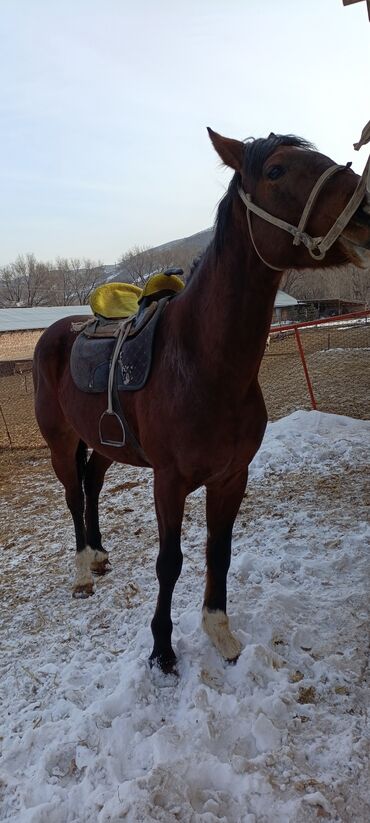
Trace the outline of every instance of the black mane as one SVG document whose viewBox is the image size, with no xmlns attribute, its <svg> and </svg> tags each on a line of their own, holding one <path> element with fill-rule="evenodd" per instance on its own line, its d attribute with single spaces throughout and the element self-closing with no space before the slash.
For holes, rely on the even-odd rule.
<svg viewBox="0 0 370 823">
<path fill-rule="evenodd" d="M 311 150 L 315 149 L 314 145 L 305 139 L 295 135 L 290 134 L 286 135 L 278 135 L 271 133 L 268 138 L 260 138 L 256 139 L 250 138 L 246 141 L 245 147 L 244 164 L 244 171 L 250 175 L 254 180 L 258 179 L 262 172 L 263 165 L 268 158 L 275 150 L 281 146 L 291 146 Z"/>
<path fill-rule="evenodd" d="M 303 138 L 293 135 L 278 135 L 271 133 L 268 138 L 248 139 L 245 144 L 243 171 L 251 177 L 255 181 L 258 179 L 262 172 L 263 165 L 270 155 L 280 146 L 292 146 L 302 148 L 308 150 L 315 150 L 313 144 Z M 219 204 L 215 224 L 215 228 L 214 245 L 217 256 L 223 248 L 226 227 L 228 223 L 231 211 L 233 199 L 241 182 L 241 175 L 236 171 L 231 180 L 227 191 Z"/>
<path fill-rule="evenodd" d="M 207 249 L 205 249 L 205 250 L 195 257 L 191 263 L 188 275 L 186 279 L 186 283 L 188 283 L 193 276 L 204 257 Z M 209 247 L 210 243 L 207 247 L 208 249 Z M 213 241 L 212 239 L 211 244 Z"/>
</svg>

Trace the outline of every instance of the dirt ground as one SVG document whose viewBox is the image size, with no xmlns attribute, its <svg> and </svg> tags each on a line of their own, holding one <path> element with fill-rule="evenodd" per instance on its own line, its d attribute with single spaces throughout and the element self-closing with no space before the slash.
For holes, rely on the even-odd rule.
<svg viewBox="0 0 370 823">
<path fill-rule="evenodd" d="M 300 424 L 298 441 L 283 433 L 265 439 L 265 455 L 242 503 L 234 533 L 233 560 L 229 578 L 229 606 L 234 625 L 246 645 L 237 667 L 225 667 L 198 630 L 204 573 L 204 495 L 196 493 L 187 500 L 183 532 L 184 568 L 176 588 L 173 610 L 176 642 L 182 667 L 180 685 L 158 684 L 143 664 L 150 649 L 149 622 L 155 606 L 155 566 L 157 531 L 149 471 L 113 466 L 108 473 L 101 506 L 102 532 L 112 559 L 112 573 L 97 580 L 95 596 L 84 602 L 70 597 L 74 567 L 72 522 L 45 450 L 7 451 L 7 477 L 1 482 L 3 563 L 0 582 L 3 593 L 0 624 L 3 671 L 2 688 L 4 733 L 1 788 L 11 820 L 68 820 L 67 799 L 74 794 L 73 820 L 178 820 L 160 800 L 161 770 L 152 767 L 151 750 L 140 747 L 153 745 L 156 763 L 171 776 L 162 795 L 181 811 L 181 821 L 216 819 L 207 806 L 213 784 L 192 779 L 188 763 L 206 764 L 217 782 L 226 762 L 227 778 L 217 814 L 217 820 L 240 821 L 240 808 L 254 810 L 245 819 L 312 823 L 320 818 L 337 823 L 367 823 L 369 816 L 367 725 L 369 623 L 366 596 L 366 497 L 368 477 L 363 435 L 352 441 L 354 425 L 327 420 L 324 433 Z M 141 778 L 134 797 L 145 798 L 145 810 L 100 815 L 88 806 L 95 785 L 103 787 L 104 801 L 121 803 L 122 773 L 126 780 Z M 277 733 L 257 756 L 250 747 L 254 734 L 245 731 L 247 719 Z M 187 756 L 186 786 L 196 785 L 196 811 L 189 815 L 178 784 L 183 757 Z M 130 735 L 129 768 L 122 734 Z M 88 767 L 82 766 L 78 752 L 91 756 Z M 47 800 L 34 809 L 42 786 Z M 58 789 L 60 793 L 54 811 L 48 806 Z M 108 722 L 109 705 L 117 716 Z"/>
<path fill-rule="evenodd" d="M 370 355 L 370 323 L 324 326 L 302 330 L 301 337 L 318 410 L 365 419 L 370 417 L 369 367 Z M 24 347 L 23 339 L 14 338 L 13 349 L 7 348 L 6 360 L 0 361 L 0 450 L 38 448 L 44 445 L 34 417 L 31 352 L 36 340 L 36 335 L 29 342 L 29 350 L 25 359 L 21 359 Z M 276 420 L 297 409 L 311 409 L 311 404 L 304 373 L 293 332 L 280 331 L 271 335 L 270 345 L 262 362 L 260 373 L 260 380 L 266 403 L 270 420 Z"/>
</svg>

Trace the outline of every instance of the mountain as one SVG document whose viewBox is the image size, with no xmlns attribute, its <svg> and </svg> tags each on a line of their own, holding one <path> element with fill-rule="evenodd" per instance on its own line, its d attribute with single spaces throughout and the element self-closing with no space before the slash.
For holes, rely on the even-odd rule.
<svg viewBox="0 0 370 823">
<path fill-rule="evenodd" d="M 187 237 L 168 242 L 159 246 L 155 247 L 155 251 L 160 252 L 169 252 L 176 255 L 177 253 L 183 256 L 184 252 L 192 253 L 195 248 L 201 253 L 208 246 L 212 239 L 214 230 L 212 228 L 208 228 Z"/>
<path fill-rule="evenodd" d="M 285 271 L 280 284 L 281 288 L 300 301 L 336 299 L 357 302 L 362 305 L 368 305 L 370 301 L 370 269 L 359 269 L 351 265 L 342 268 L 324 269 L 309 269 L 299 272 L 292 270 Z M 212 240 L 214 229 L 209 228 L 187 237 L 174 240 L 149 249 L 138 250 L 138 253 L 129 255 L 114 267 L 105 267 L 111 271 L 107 280 L 141 282 L 151 272 L 174 265 L 182 267 L 186 278 L 194 260 L 201 255 Z"/>
<path fill-rule="evenodd" d="M 147 277 L 151 272 L 171 266 L 183 267 L 185 277 L 188 275 L 192 262 L 202 254 L 212 239 L 213 235 L 213 229 L 209 228 L 187 237 L 171 241 L 152 248 L 140 248 L 132 250 L 114 266 L 105 266 L 106 281 L 130 281 L 139 282 Z"/>
</svg>

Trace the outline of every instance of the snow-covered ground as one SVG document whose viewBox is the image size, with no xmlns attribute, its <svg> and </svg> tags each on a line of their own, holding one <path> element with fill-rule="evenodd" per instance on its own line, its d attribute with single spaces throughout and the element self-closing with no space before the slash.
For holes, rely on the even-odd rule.
<svg viewBox="0 0 370 823">
<path fill-rule="evenodd" d="M 244 645 L 237 665 L 225 665 L 199 627 L 204 579 L 204 493 L 200 490 L 188 499 L 183 530 L 184 567 L 173 598 L 174 641 L 179 658 L 179 680 L 150 670 L 146 661 L 151 649 L 150 622 L 156 601 L 156 524 L 152 500 L 152 473 L 118 466 L 109 472 L 102 500 L 102 524 L 113 567 L 111 574 L 97 581 L 95 597 L 83 602 L 70 597 L 74 565 L 72 528 L 60 488 L 45 458 L 32 462 L 9 481 L 3 498 L 2 531 L 4 537 L 1 622 L 1 700 L 0 819 L 30 823 L 105 823 L 109 821 L 181 823 L 296 823 L 321 819 L 367 823 L 370 819 L 367 665 L 369 648 L 368 578 L 367 566 L 370 531 L 365 504 L 370 423 L 316 412 L 298 412 L 268 426 L 264 443 L 251 468 L 250 483 L 234 530 L 233 557 L 229 578 L 229 612 L 232 627 Z"/>
</svg>

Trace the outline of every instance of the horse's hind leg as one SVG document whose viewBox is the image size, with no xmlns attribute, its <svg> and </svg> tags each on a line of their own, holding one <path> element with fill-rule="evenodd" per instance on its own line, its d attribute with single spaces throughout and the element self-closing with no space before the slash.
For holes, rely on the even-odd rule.
<svg viewBox="0 0 370 823">
<path fill-rule="evenodd" d="M 230 563 L 232 531 L 235 519 L 243 497 L 247 480 L 247 472 L 242 472 L 230 478 L 221 485 L 213 486 L 207 486 L 207 547 L 206 551 L 207 569 L 206 585 L 203 609 L 203 627 L 222 656 L 227 660 L 232 662 L 237 660 L 241 650 L 241 645 L 236 637 L 231 633 L 226 612 L 227 598 L 227 575 Z"/>
<path fill-rule="evenodd" d="M 93 594 L 93 580 L 91 570 L 92 553 L 90 548 L 87 544 L 84 517 L 84 494 L 82 484 L 86 466 L 86 445 L 74 435 L 65 436 L 60 435 L 56 445 L 49 442 L 51 453 L 51 460 L 56 475 L 64 487 L 67 505 L 72 515 L 75 530 L 76 544 L 76 576 L 73 591 L 73 597 L 87 597 Z"/>
<path fill-rule="evenodd" d="M 86 535 L 87 543 L 94 552 L 94 556 L 91 562 L 91 569 L 94 574 L 103 575 L 108 571 L 110 565 L 108 553 L 102 546 L 101 534 L 99 524 L 99 512 L 98 507 L 99 499 L 99 495 L 103 485 L 105 474 L 107 470 L 113 462 L 98 453 L 93 451 L 87 463 L 84 479 L 85 499 L 85 513 Z"/>
</svg>

